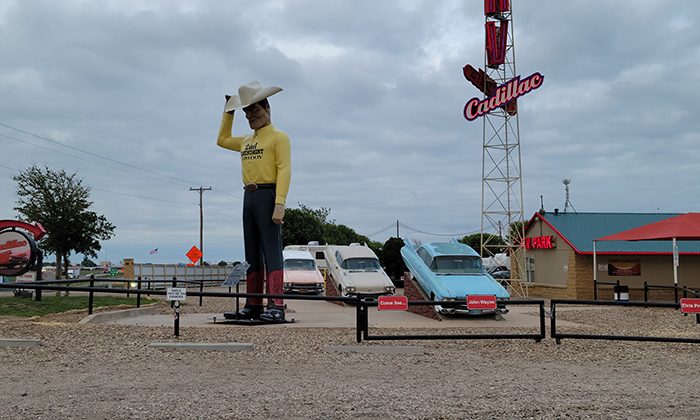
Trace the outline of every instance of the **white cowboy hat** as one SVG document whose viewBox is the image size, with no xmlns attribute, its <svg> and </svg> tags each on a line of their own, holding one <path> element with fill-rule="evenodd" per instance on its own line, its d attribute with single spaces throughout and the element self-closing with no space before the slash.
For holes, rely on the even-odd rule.
<svg viewBox="0 0 700 420">
<path fill-rule="evenodd" d="M 253 104 L 271 96 L 283 90 L 283 89 L 275 86 L 263 87 L 261 83 L 257 81 L 252 81 L 238 87 L 238 96 L 231 96 L 225 106 L 225 113 L 235 109 L 242 108 Z"/>
</svg>

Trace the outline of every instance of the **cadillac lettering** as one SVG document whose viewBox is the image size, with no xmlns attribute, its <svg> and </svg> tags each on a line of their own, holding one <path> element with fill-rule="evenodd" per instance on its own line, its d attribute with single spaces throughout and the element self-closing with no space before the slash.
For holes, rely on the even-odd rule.
<svg viewBox="0 0 700 420">
<path fill-rule="evenodd" d="M 540 87 L 544 80 L 544 76 L 537 72 L 521 80 L 519 76 L 498 87 L 493 95 L 481 100 L 475 97 L 469 100 L 464 107 L 464 115 L 467 120 L 472 121 L 479 117 L 484 115 Z"/>
</svg>

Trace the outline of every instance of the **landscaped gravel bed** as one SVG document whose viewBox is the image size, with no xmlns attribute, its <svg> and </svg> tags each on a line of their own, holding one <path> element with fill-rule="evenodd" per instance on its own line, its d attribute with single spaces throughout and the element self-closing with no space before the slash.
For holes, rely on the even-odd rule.
<svg viewBox="0 0 700 420">
<path fill-rule="evenodd" d="M 34 319 L 0 318 L 0 338 L 39 338 L 44 345 L 36 348 L 0 348 L 0 418 L 139 418 L 148 419 L 199 418 L 204 419 L 243 418 L 699 418 L 700 345 L 655 343 L 564 340 L 559 346 L 549 337 L 539 344 L 532 340 L 394 341 L 361 343 L 365 346 L 424 346 L 424 355 L 331 353 L 323 350 L 330 345 L 355 345 L 355 329 L 252 327 L 230 325 L 182 328 L 180 339 L 174 338 L 171 326 L 158 328 L 76 323 L 83 314 L 67 314 Z M 585 325 L 565 328 L 567 332 L 684 336 L 700 337 L 700 328 L 693 317 L 684 317 L 671 309 L 586 307 L 557 312 L 559 318 Z M 153 341 L 179 342 L 232 342 L 253 343 L 256 350 L 241 353 L 161 350 L 148 347 Z M 231 300 L 206 298 L 201 308 L 196 300 L 187 305 L 188 313 L 215 313 L 232 310 Z M 431 334 L 437 331 L 406 329 L 382 329 L 381 334 Z M 465 328 L 438 331 L 442 334 L 486 331 Z M 163 313 L 171 313 L 168 304 L 160 303 Z"/>
</svg>

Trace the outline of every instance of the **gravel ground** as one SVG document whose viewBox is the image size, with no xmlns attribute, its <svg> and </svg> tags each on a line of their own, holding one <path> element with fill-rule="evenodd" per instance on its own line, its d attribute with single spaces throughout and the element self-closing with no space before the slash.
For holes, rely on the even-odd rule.
<svg viewBox="0 0 700 420">
<path fill-rule="evenodd" d="M 256 345 L 253 352 L 172 351 L 149 348 L 151 341 L 176 342 L 172 329 L 76 323 L 86 313 L 74 313 L 33 319 L 0 318 L 0 338 L 35 338 L 43 341 L 41 348 L 1 348 L 0 418 L 119 418 L 168 419 L 175 418 L 306 418 L 315 419 L 342 418 L 698 418 L 700 345 L 655 343 L 565 340 L 558 346 L 549 338 L 541 342 L 514 340 L 456 341 L 392 341 L 365 343 L 361 345 L 424 346 L 425 355 L 327 353 L 324 348 L 330 345 L 355 345 L 355 329 L 248 327 L 228 325 L 181 329 L 180 342 L 242 342 Z M 693 317 L 684 317 L 669 309 L 613 308 L 558 308 L 558 317 L 587 325 L 577 329 L 584 332 L 700 337 L 700 328 Z M 230 300 L 205 299 L 205 306 L 187 305 L 187 313 L 230 311 Z M 381 333 L 431 333 L 435 331 L 391 329 Z M 439 332 L 456 333 L 467 331 L 462 329 Z"/>
</svg>

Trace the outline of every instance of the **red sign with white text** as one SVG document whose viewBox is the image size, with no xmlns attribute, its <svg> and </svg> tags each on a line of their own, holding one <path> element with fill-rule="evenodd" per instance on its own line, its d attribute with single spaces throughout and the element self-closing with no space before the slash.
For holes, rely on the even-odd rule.
<svg viewBox="0 0 700 420">
<path fill-rule="evenodd" d="M 534 249 L 551 249 L 555 248 L 555 244 L 553 236 L 528 237 L 525 238 L 525 249 L 529 250 Z"/>
<path fill-rule="evenodd" d="M 378 310 L 397 310 L 404 311 L 408 309 L 408 298 L 405 296 L 380 296 L 378 299 Z"/>
<path fill-rule="evenodd" d="M 496 295 L 467 295 L 467 309 L 472 310 L 494 310 L 497 308 L 496 299 Z"/>
<path fill-rule="evenodd" d="M 700 299 L 694 298 L 681 298 L 680 301 L 680 308 L 682 313 L 700 313 Z"/>
</svg>

